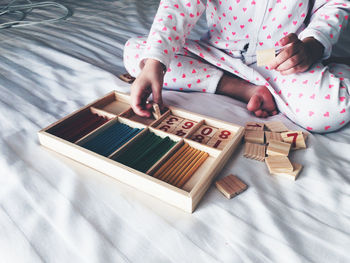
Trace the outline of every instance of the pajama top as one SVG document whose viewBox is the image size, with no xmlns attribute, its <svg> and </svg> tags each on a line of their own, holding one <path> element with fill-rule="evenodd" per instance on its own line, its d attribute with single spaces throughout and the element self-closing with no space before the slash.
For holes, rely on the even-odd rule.
<svg viewBox="0 0 350 263">
<path fill-rule="evenodd" d="M 168 69 L 172 56 L 184 46 L 185 40 L 201 15 L 206 9 L 206 17 L 209 30 L 202 40 L 208 42 L 209 45 L 221 50 L 233 57 L 239 58 L 248 65 L 256 62 L 256 50 L 275 47 L 277 50 L 281 48 L 278 43 L 280 39 L 290 33 L 296 33 L 300 39 L 314 36 L 325 48 L 323 59 L 329 58 L 333 46 L 336 43 L 343 28 L 347 25 L 350 9 L 350 4 L 348 0 L 316 0 L 311 11 L 309 0 L 220 0 L 208 0 L 206 6 L 201 0 L 162 0 L 160 4 L 147 40 L 147 46 L 140 59 L 152 58 L 162 62 Z"/>
</svg>

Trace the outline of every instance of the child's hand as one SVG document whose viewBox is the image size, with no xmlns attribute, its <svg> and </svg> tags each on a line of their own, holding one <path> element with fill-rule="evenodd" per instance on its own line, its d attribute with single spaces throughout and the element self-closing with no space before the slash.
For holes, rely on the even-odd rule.
<svg viewBox="0 0 350 263">
<path fill-rule="evenodd" d="M 163 70 L 164 68 L 161 62 L 153 59 L 147 59 L 143 68 L 141 72 L 132 85 L 131 90 L 131 106 L 135 113 L 140 116 L 145 117 L 150 117 L 152 105 L 146 103 L 148 98 L 152 92 L 153 95 L 153 101 L 159 105 L 162 109 L 162 99 L 161 92 L 163 83 L 164 75 Z"/>
<path fill-rule="evenodd" d="M 282 50 L 276 57 L 268 66 L 269 69 L 274 69 L 278 71 L 283 75 L 295 74 L 296 73 L 305 72 L 316 61 L 322 57 L 324 50 L 323 45 L 315 39 L 311 37 L 302 40 L 299 40 L 296 34 L 290 34 L 280 40 L 279 44 L 283 46 Z"/>
</svg>

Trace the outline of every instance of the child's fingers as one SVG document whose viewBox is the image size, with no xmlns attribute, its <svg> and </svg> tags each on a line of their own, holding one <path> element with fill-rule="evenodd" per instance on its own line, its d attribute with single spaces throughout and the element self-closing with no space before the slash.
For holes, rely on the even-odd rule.
<svg viewBox="0 0 350 263">
<path fill-rule="evenodd" d="M 289 43 L 294 43 L 299 41 L 299 40 L 296 34 L 292 33 L 289 34 L 281 39 L 280 38 L 279 44 L 283 46 L 287 45 Z"/>
<path fill-rule="evenodd" d="M 152 93 L 153 101 L 158 104 L 161 110 L 163 108 L 163 104 L 162 97 L 161 93 L 162 89 L 161 85 L 158 85 L 161 83 L 154 83 L 152 86 Z"/>
<path fill-rule="evenodd" d="M 287 75 L 299 73 L 304 72 L 309 68 L 309 65 L 305 63 L 300 63 L 300 64 L 294 67 L 284 71 L 280 71 L 281 75 Z"/>
<path fill-rule="evenodd" d="M 289 59 L 298 52 L 298 45 L 292 44 L 290 44 L 284 48 L 273 60 L 268 66 L 268 67 L 270 70 L 275 69 L 281 65 L 283 63 Z"/>
<path fill-rule="evenodd" d="M 301 57 L 299 53 L 297 53 L 297 54 L 291 57 L 281 64 L 275 69 L 278 71 L 285 71 L 293 68 L 302 63 L 305 58 Z"/>
</svg>

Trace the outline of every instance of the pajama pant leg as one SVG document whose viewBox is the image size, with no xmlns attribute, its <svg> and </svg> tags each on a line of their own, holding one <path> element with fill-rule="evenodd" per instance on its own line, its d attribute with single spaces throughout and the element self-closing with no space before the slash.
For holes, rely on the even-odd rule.
<svg viewBox="0 0 350 263">
<path fill-rule="evenodd" d="M 166 89 L 185 91 L 189 92 L 194 91 L 206 92 L 211 93 L 215 93 L 218 84 L 223 74 L 223 71 L 211 65 L 206 63 L 199 57 L 184 49 L 183 49 L 177 54 L 175 54 L 165 75 L 163 84 Z M 145 51 L 146 45 L 146 38 L 142 37 L 129 39 L 125 45 L 124 50 L 124 65 L 131 76 L 137 77 L 141 70 L 138 66 L 140 62 L 141 53 Z"/>
<path fill-rule="evenodd" d="M 274 94 L 275 100 L 280 111 L 293 121 L 308 130 L 321 133 L 335 131 L 341 128 L 350 121 L 350 67 L 343 64 L 331 64 L 327 66 L 318 63 L 306 72 L 292 75 L 283 76 L 276 71 L 256 68 L 265 78 L 274 90 Z"/>
</svg>

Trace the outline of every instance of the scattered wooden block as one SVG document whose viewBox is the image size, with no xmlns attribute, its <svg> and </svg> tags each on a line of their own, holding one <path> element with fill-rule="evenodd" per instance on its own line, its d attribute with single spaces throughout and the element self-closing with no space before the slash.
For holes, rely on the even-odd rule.
<svg viewBox="0 0 350 263">
<path fill-rule="evenodd" d="M 161 115 L 160 109 L 158 104 L 154 103 L 153 104 L 153 109 L 152 113 L 154 117 L 156 120 L 160 118 L 162 114 Z"/>
<path fill-rule="evenodd" d="M 274 132 L 265 131 L 266 144 L 267 142 L 268 144 L 270 140 L 273 140 L 283 142 L 282 138 L 280 133 Z"/>
<path fill-rule="evenodd" d="M 181 137 L 182 137 L 186 136 L 189 132 L 193 130 L 193 129 L 197 123 L 197 122 L 191 120 L 185 119 L 176 127 L 176 128 L 172 133 Z"/>
<path fill-rule="evenodd" d="M 270 131 L 275 132 L 284 132 L 288 131 L 288 128 L 281 122 L 266 122 L 265 125 Z"/>
<path fill-rule="evenodd" d="M 257 66 L 267 66 L 275 57 L 275 48 L 269 48 L 271 49 L 258 50 L 256 53 L 257 62 Z"/>
<path fill-rule="evenodd" d="M 278 173 L 293 172 L 293 167 L 288 157 L 284 156 L 269 156 L 265 158 L 265 162 L 269 170 L 270 174 Z"/>
<path fill-rule="evenodd" d="M 291 146 L 291 144 L 283 142 L 276 141 L 271 139 L 267 148 L 267 155 L 270 156 L 282 155 L 283 156 L 288 156 Z"/>
<path fill-rule="evenodd" d="M 305 149 L 306 147 L 304 136 L 302 131 L 291 131 L 282 133 L 281 132 L 281 136 L 284 142 L 290 143 L 292 147 L 290 148 L 295 149 Z"/>
<path fill-rule="evenodd" d="M 266 146 L 264 145 L 251 143 L 247 142 L 248 143 L 245 143 L 244 157 L 257 160 L 260 161 L 264 161 L 266 154 Z"/>
<path fill-rule="evenodd" d="M 245 130 L 264 130 L 264 125 L 263 123 L 253 122 L 247 122 L 245 126 Z"/>
<path fill-rule="evenodd" d="M 217 181 L 216 182 L 215 184 L 218 189 L 223 195 L 229 199 L 230 199 L 239 194 L 247 189 L 247 185 L 243 182 L 236 176 L 235 176 L 231 174 L 230 175 L 223 178 Z"/>
<path fill-rule="evenodd" d="M 245 133 L 245 137 L 244 137 L 246 142 L 248 142 L 264 144 L 264 131 L 260 130 L 246 130 Z"/>
<path fill-rule="evenodd" d="M 296 180 L 299 174 L 303 167 L 301 164 L 293 163 L 292 162 L 293 170 L 292 172 L 282 172 L 274 173 L 271 175 L 275 175 L 287 178 L 292 180 Z"/>
<path fill-rule="evenodd" d="M 130 75 L 131 74 L 126 73 L 125 74 L 119 75 L 119 78 L 123 81 L 128 83 L 131 84 L 134 82 L 135 78 Z"/>
<path fill-rule="evenodd" d="M 209 140 L 207 144 L 208 146 L 222 150 L 226 145 L 233 137 L 235 134 L 234 132 L 226 130 L 227 129 L 219 129 L 213 137 Z"/>
</svg>

